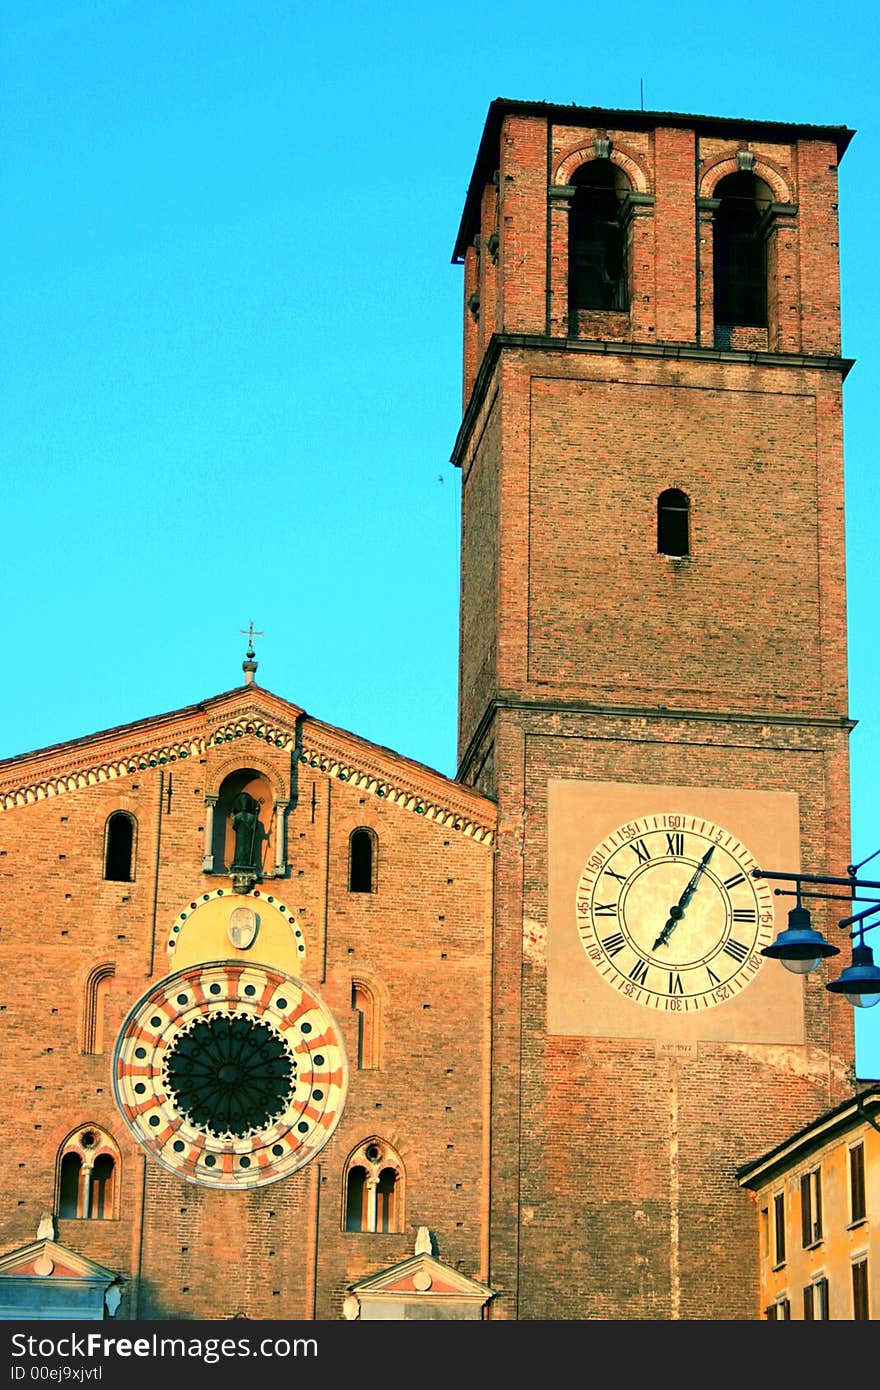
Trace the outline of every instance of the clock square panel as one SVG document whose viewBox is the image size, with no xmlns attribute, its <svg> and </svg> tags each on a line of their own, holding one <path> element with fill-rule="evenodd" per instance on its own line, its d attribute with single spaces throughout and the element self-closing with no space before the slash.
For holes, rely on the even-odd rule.
<svg viewBox="0 0 880 1390">
<path fill-rule="evenodd" d="M 652 1038 L 663 1042 L 734 1041 L 799 1045 L 804 1042 L 803 981 L 759 954 L 774 938 L 790 904 L 774 895 L 771 884 L 750 874 L 753 867 L 797 869 L 800 863 L 798 800 L 794 793 L 559 780 L 548 785 L 549 902 L 548 907 L 548 1032 L 559 1035 Z"/>
</svg>

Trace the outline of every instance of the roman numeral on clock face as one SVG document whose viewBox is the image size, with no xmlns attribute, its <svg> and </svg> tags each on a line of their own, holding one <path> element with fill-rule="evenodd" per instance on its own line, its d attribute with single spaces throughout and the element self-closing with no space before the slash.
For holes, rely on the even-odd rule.
<svg viewBox="0 0 880 1390">
<path fill-rule="evenodd" d="M 749 953 L 749 948 L 732 937 L 724 945 L 723 952 L 731 957 L 739 963 L 746 959 Z"/>
<path fill-rule="evenodd" d="M 648 967 L 648 963 L 644 960 L 638 959 L 629 974 L 629 978 L 637 984 L 644 985 L 646 979 Z"/>
<path fill-rule="evenodd" d="M 723 881 L 723 886 L 728 890 L 746 881 L 743 873 L 738 873 Z"/>
<path fill-rule="evenodd" d="M 611 902 L 609 903 L 598 903 L 594 905 L 593 911 L 596 916 L 617 916 L 618 906 L 617 902 Z"/>
<path fill-rule="evenodd" d="M 738 922 L 756 923 L 757 919 L 757 913 L 755 908 L 735 908 L 732 913 L 733 921 Z"/>
<path fill-rule="evenodd" d="M 645 862 L 651 859 L 651 855 L 644 841 L 640 839 L 632 842 L 630 846 L 633 850 L 640 862 Z"/>
<path fill-rule="evenodd" d="M 618 873 L 609 867 L 605 867 L 604 873 L 609 875 L 621 884 L 625 884 L 627 881 L 626 875 Z"/>
<path fill-rule="evenodd" d="M 677 972 L 669 972 L 669 987 L 668 991 L 670 995 L 683 994 L 683 987 L 681 977 Z"/>
<path fill-rule="evenodd" d="M 666 853 L 673 856 L 680 857 L 684 855 L 684 836 L 682 832 L 668 833 L 667 831 L 666 836 L 667 848 Z"/>
<path fill-rule="evenodd" d="M 611 934 L 607 937 L 602 939 L 601 944 L 607 956 L 612 957 L 618 953 L 625 945 L 625 940 L 621 932 Z"/>
</svg>

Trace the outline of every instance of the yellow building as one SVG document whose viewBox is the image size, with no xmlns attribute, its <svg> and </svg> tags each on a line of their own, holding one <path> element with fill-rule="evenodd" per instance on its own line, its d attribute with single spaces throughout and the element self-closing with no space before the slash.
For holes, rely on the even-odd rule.
<svg viewBox="0 0 880 1390">
<path fill-rule="evenodd" d="M 877 1084 L 835 1107 L 767 1153 L 738 1169 L 739 1184 L 753 1193 L 759 1216 L 760 1246 L 760 1309 L 767 1320 L 876 1320 L 880 1313 L 880 1088 Z"/>
</svg>

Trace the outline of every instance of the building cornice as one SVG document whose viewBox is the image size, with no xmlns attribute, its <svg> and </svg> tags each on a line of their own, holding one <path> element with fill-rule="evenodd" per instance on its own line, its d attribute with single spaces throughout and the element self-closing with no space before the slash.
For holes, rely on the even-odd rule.
<svg viewBox="0 0 880 1390">
<path fill-rule="evenodd" d="M 717 710 L 659 705 L 650 706 L 591 702 L 580 699 L 528 699 L 512 696 L 500 695 L 488 702 L 460 763 L 457 779 L 466 776 L 470 763 L 484 741 L 490 727 L 500 712 L 519 712 L 552 716 L 570 714 L 615 720 L 630 720 L 642 724 L 646 721 L 664 722 L 671 720 L 729 726 L 795 728 L 851 732 L 856 726 L 857 721 L 844 716 L 828 715 L 783 714 L 758 711 Z"/>
<path fill-rule="evenodd" d="M 534 334 L 494 333 L 487 346 L 456 439 L 450 461 L 460 468 L 476 420 L 482 407 L 498 362 L 505 350 L 562 354 L 569 358 L 578 354 L 673 361 L 695 361 L 776 368 L 833 372 L 845 379 L 854 364 L 854 359 L 828 355 L 814 355 L 702 347 L 695 344 L 667 343 L 643 343 L 614 340 L 573 339 Z"/>
</svg>

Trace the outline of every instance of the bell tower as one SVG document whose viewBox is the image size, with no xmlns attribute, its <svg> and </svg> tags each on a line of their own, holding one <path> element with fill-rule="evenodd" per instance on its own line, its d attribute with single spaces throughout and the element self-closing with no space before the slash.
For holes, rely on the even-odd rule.
<svg viewBox="0 0 880 1390">
<path fill-rule="evenodd" d="M 757 1317 L 756 1214 L 735 1181 L 735 1169 L 847 1095 L 853 1045 L 850 1013 L 816 981 L 792 977 L 761 955 L 787 906 L 751 869 L 822 868 L 849 862 L 848 736 L 841 386 L 851 363 L 840 356 L 837 169 L 852 134 L 848 129 L 497 100 L 490 105 L 454 251 L 465 277 L 463 416 L 452 459 L 462 470 L 461 632 L 458 777 L 497 799 L 491 1274 L 494 1316 L 513 1318 L 736 1319 Z"/>
</svg>

